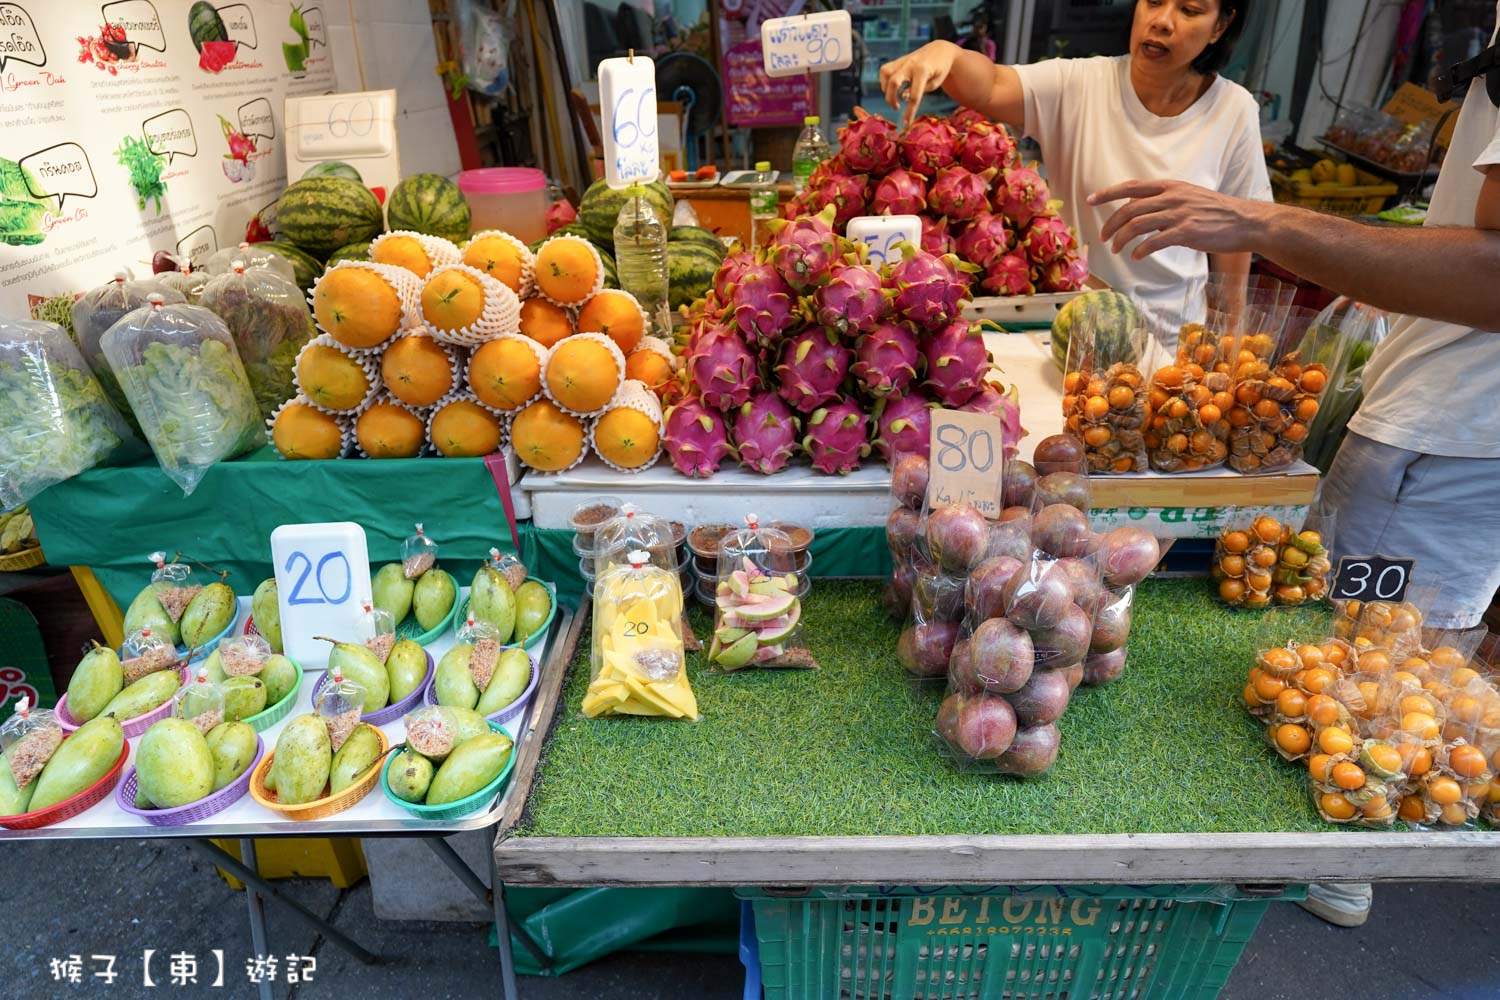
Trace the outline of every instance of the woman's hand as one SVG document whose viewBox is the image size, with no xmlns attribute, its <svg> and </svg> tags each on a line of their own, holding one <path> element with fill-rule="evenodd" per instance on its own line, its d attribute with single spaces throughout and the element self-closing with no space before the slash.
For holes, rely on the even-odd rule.
<svg viewBox="0 0 1500 1000">
<path fill-rule="evenodd" d="M 922 97 L 942 86 L 952 69 L 955 60 L 961 51 L 953 42 L 934 41 L 905 56 L 883 65 L 880 70 L 881 88 L 888 103 L 900 113 L 903 95 L 907 101 L 901 122 L 903 128 L 914 120 Z"/>
</svg>

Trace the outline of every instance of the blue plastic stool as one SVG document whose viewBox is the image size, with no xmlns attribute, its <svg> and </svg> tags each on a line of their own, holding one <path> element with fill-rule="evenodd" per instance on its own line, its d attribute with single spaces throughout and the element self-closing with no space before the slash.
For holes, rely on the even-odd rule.
<svg viewBox="0 0 1500 1000">
<path fill-rule="evenodd" d="M 746 970 L 744 1000 L 761 1000 L 762 995 L 761 974 L 753 906 L 749 900 L 742 900 L 740 904 L 741 908 L 741 919 L 739 949 L 739 957 Z"/>
</svg>

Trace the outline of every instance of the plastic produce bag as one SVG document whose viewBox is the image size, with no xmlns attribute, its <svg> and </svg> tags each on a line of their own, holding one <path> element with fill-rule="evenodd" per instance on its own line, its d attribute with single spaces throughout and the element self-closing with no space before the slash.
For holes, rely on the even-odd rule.
<svg viewBox="0 0 1500 1000">
<path fill-rule="evenodd" d="M 402 558 L 403 576 L 409 580 L 417 579 L 437 564 L 438 544 L 424 533 L 423 523 L 416 523 L 414 533 L 402 541 Z"/>
<path fill-rule="evenodd" d="M 465 82 L 468 88 L 487 95 L 496 95 L 505 90 L 509 83 L 508 55 L 510 42 L 508 29 L 503 18 L 493 10 L 472 0 L 460 0 L 459 18 L 460 44 L 463 55 Z"/>
<path fill-rule="evenodd" d="M 181 688 L 174 697 L 173 716 L 190 722 L 204 735 L 224 721 L 225 705 L 224 696 L 220 685 L 209 680 L 206 667 L 200 667 L 192 682 Z"/>
<path fill-rule="evenodd" d="M 593 563 L 597 573 L 610 566 L 628 566 L 630 552 L 639 550 L 647 552 L 649 560 L 653 565 L 677 574 L 685 584 L 693 580 L 694 574 L 684 572 L 682 548 L 686 538 L 686 525 L 651 513 L 627 503 L 620 505 L 617 513 L 598 527 L 594 535 L 594 552 Z M 685 610 L 678 625 L 687 651 L 699 651 L 703 646 L 689 624 Z"/>
<path fill-rule="evenodd" d="M 1278 560 L 1273 575 L 1273 600 L 1279 606 L 1296 606 L 1308 601 L 1319 601 L 1327 595 L 1332 566 L 1328 553 L 1333 543 L 1337 512 L 1314 505 L 1299 530 L 1286 532 L 1278 551 Z"/>
<path fill-rule="evenodd" d="M 200 304 L 200 299 L 204 288 L 215 275 L 200 268 L 193 268 L 189 265 L 177 271 L 162 272 L 154 276 L 154 280 L 164 287 L 178 292 L 184 296 L 188 304 Z"/>
<path fill-rule="evenodd" d="M 61 743 L 64 733 L 53 710 L 32 708 L 28 696 L 23 694 L 17 701 L 13 715 L 0 728 L 0 750 L 18 788 L 24 788 L 38 775 Z"/>
<path fill-rule="evenodd" d="M 179 622 L 188 605 L 203 588 L 194 582 L 192 567 L 174 557 L 169 563 L 165 551 L 155 551 L 149 557 L 154 566 L 150 579 L 150 586 L 162 607 L 174 624 Z"/>
<path fill-rule="evenodd" d="M 146 625 L 124 638 L 121 649 L 121 661 L 124 683 L 128 685 L 151 673 L 175 667 L 179 660 L 177 649 L 163 637 L 154 634 L 150 625 Z"/>
<path fill-rule="evenodd" d="M 327 727 L 332 751 L 336 753 L 360 723 L 360 716 L 366 694 L 365 688 L 352 678 L 346 678 L 340 669 L 335 668 L 330 673 L 330 682 L 320 691 L 315 708 L 318 715 Z"/>
<path fill-rule="evenodd" d="M 111 281 L 84 294 L 72 305 L 73 333 L 81 352 L 112 402 L 135 428 L 136 419 L 102 348 L 103 335 L 125 315 L 146 305 L 149 294 L 160 293 L 167 304 L 186 302 L 182 292 L 166 287 L 154 278 L 139 280 L 132 279 L 125 270 L 115 272 Z"/>
<path fill-rule="evenodd" d="M 1197 471 L 1221 466 L 1228 457 L 1229 422 L 1234 404 L 1232 376 L 1224 370 L 1234 337 L 1225 330 L 1231 318 L 1210 309 L 1204 323 L 1188 323 L 1181 326 L 1175 361 L 1158 369 L 1153 375 L 1148 397 L 1150 417 L 1145 442 L 1152 470 L 1171 473 Z"/>
<path fill-rule="evenodd" d="M 292 373 L 301 348 L 317 334 L 304 294 L 294 281 L 273 270 L 248 269 L 238 257 L 230 270 L 211 279 L 203 289 L 199 302 L 226 322 L 263 418 L 269 419 L 285 401 L 298 394 Z M 285 259 L 275 255 L 276 261 L 285 264 Z"/>
<path fill-rule="evenodd" d="M 55 324 L 30 320 L 0 321 L 0 510 L 21 506 L 43 490 L 112 458 L 127 458 L 141 446 L 64 330 Z"/>
<path fill-rule="evenodd" d="M 456 736 L 451 718 L 442 706 L 425 705 L 406 714 L 403 718 L 407 746 L 430 760 L 440 762 L 453 750 Z"/>
<path fill-rule="evenodd" d="M 751 666 L 814 668 L 818 667 L 806 645 L 801 622 L 804 578 L 796 571 L 792 543 L 785 531 L 761 526 L 756 514 L 746 516 L 746 526 L 721 539 L 716 580 L 715 627 L 708 658 L 712 666 L 729 672 Z"/>
<path fill-rule="evenodd" d="M 1389 317 L 1385 312 L 1341 297 L 1322 311 L 1296 347 L 1305 361 L 1322 364 L 1328 372 L 1327 385 L 1319 401 L 1319 410 L 1309 425 L 1304 451 L 1304 459 L 1326 474 L 1345 435 L 1348 422 L 1362 402 L 1363 369 L 1376 347 L 1389 331 Z"/>
<path fill-rule="evenodd" d="M 1152 341 L 1143 320 L 1123 330 L 1117 317 L 1103 318 L 1104 307 L 1086 304 L 1075 326 L 1076 334 L 1069 339 L 1062 404 L 1065 430 L 1083 442 L 1089 472 L 1096 474 L 1142 472 L 1148 468 L 1145 434 L 1149 388 L 1143 370 Z"/>
<path fill-rule="evenodd" d="M 1328 384 L 1328 369 L 1323 363 L 1304 359 L 1299 349 L 1292 349 L 1282 354 L 1272 362 L 1258 358 L 1236 377 L 1235 396 L 1239 405 L 1233 413 L 1240 415 L 1232 423 L 1229 465 L 1237 471 L 1245 473 L 1272 471 L 1284 468 L 1301 459 L 1310 424 L 1319 411 L 1319 397 Z M 1297 334 L 1287 339 L 1294 344 L 1304 343 L 1312 317 L 1310 311 L 1298 309 L 1290 321 L 1297 327 Z M 1319 351 L 1313 343 L 1314 353 L 1327 354 L 1327 350 Z"/>
<path fill-rule="evenodd" d="M 925 680 L 938 680 L 946 676 L 965 615 L 964 599 L 966 580 L 964 576 L 946 575 L 928 564 L 914 574 L 906 624 L 898 640 L 897 657 L 910 676 Z"/>
<path fill-rule="evenodd" d="M 373 607 L 372 603 L 364 603 L 363 608 L 363 619 L 358 631 L 369 636 L 363 644 L 384 663 L 396 641 L 396 621 L 394 615 L 389 609 Z"/>
<path fill-rule="evenodd" d="M 236 246 L 222 248 L 209 256 L 200 266 L 201 270 L 211 276 L 223 275 L 233 272 L 236 262 L 242 263 L 246 270 L 258 270 L 273 273 L 291 284 L 296 285 L 295 271 L 288 259 L 273 251 L 254 244 L 242 242 Z"/>
<path fill-rule="evenodd" d="M 1252 509 L 1231 508 L 1216 542 L 1211 574 L 1217 585 L 1217 593 L 1220 600 L 1232 607 L 1264 608 L 1269 606 L 1280 549 L 1287 532 L 1286 527 L 1267 514 L 1258 514 Z"/>
<path fill-rule="evenodd" d="M 102 347 L 164 472 L 182 488 L 185 495 L 191 494 L 209 466 L 257 447 L 264 438 L 254 397 L 231 336 L 223 321 L 206 308 L 183 304 L 169 305 L 155 292 L 147 305 L 121 318 L 103 338 Z"/>
<path fill-rule="evenodd" d="M 269 643 L 258 634 L 225 637 L 217 647 L 225 677 L 251 677 L 260 675 L 272 654 Z"/>
<path fill-rule="evenodd" d="M 590 719 L 605 715 L 634 715 L 696 720 L 699 716 L 696 699 L 689 683 L 683 641 L 677 630 L 684 604 L 678 575 L 650 563 L 646 552 L 638 550 L 629 556 L 629 566 L 608 566 L 594 584 L 594 608 L 590 682 L 582 703 L 583 714 Z"/>
</svg>

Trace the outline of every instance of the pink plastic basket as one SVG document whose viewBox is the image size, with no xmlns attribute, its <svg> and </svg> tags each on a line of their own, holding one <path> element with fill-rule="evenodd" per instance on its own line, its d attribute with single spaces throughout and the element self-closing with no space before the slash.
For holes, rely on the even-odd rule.
<svg viewBox="0 0 1500 1000">
<path fill-rule="evenodd" d="M 134 764 L 127 769 L 115 792 L 116 803 L 124 812 L 144 819 L 150 824 L 160 826 L 181 826 L 209 817 L 220 812 L 244 796 L 248 791 L 252 773 L 265 754 L 264 740 L 257 734 L 255 757 L 239 776 L 223 788 L 197 801 L 183 806 L 164 809 L 140 809 L 133 804 L 137 790 L 137 772 Z"/>
<path fill-rule="evenodd" d="M 174 700 L 170 697 L 164 704 L 149 712 L 121 723 L 124 734 L 127 739 L 142 735 L 154 723 L 170 716 L 173 709 Z M 66 693 L 59 700 L 54 710 L 61 728 L 66 732 L 76 731 L 82 724 L 73 718 L 66 709 Z M 184 665 L 178 668 L 180 682 L 179 687 L 188 681 L 190 668 Z"/>
<path fill-rule="evenodd" d="M 540 674 L 538 658 L 534 653 L 526 651 L 531 665 L 530 680 L 527 686 L 514 702 L 485 717 L 492 722 L 504 724 L 518 717 L 526 708 L 537 686 Z M 435 684 L 428 684 L 424 702 L 430 706 L 438 706 Z"/>
<path fill-rule="evenodd" d="M 420 703 L 426 692 L 433 684 L 435 669 L 433 657 L 430 652 L 425 654 L 427 661 L 426 678 L 421 685 L 404 698 L 379 710 L 361 715 L 361 721 L 376 726 L 382 726 L 398 720 Z M 320 693 L 330 681 L 328 671 L 324 670 L 312 690 L 312 705 L 316 707 Z"/>
<path fill-rule="evenodd" d="M 129 756 L 130 749 L 127 742 L 110 771 L 93 785 L 74 796 L 47 808 L 7 817 L 0 817 L 0 826 L 11 829 L 20 830 L 41 828 L 79 815 L 104 799 L 115 786 Z"/>
</svg>

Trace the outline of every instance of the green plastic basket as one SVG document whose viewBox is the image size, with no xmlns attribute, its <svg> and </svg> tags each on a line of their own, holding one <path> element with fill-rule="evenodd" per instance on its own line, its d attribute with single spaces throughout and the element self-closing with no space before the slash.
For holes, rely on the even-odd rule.
<svg viewBox="0 0 1500 1000">
<path fill-rule="evenodd" d="M 548 615 L 535 633 L 522 646 L 529 652 L 534 651 L 543 644 L 555 618 L 558 605 L 556 587 L 552 582 L 536 581 L 541 583 L 549 595 L 550 603 Z M 453 626 L 455 630 L 468 620 L 469 601 L 467 597 L 457 604 L 456 613 L 453 618 Z M 502 645 L 507 643 L 502 639 Z"/>
<path fill-rule="evenodd" d="M 388 778 L 392 764 L 402 751 L 396 750 L 389 755 L 382 769 L 380 783 L 383 792 L 388 799 L 416 817 L 427 820 L 455 819 L 475 811 L 494 799 L 507 783 L 514 767 L 516 755 L 514 744 L 509 759 L 499 775 L 477 792 L 456 801 L 436 806 L 408 802 L 395 795 L 390 788 Z M 490 731 L 504 733 L 504 728 L 500 725 L 490 721 Z"/>
<path fill-rule="evenodd" d="M 1211 1000 L 1221 991 L 1271 901 L 1304 898 L 1305 886 L 1273 887 L 1263 892 L 1220 885 L 1035 886 L 830 888 L 785 896 L 759 890 L 740 890 L 739 895 L 752 901 L 762 983 L 766 1000 L 930 1000 L 1055 1000 L 1073 998 L 1103 1000 Z"/>
<path fill-rule="evenodd" d="M 455 600 L 449 611 L 439 623 L 430 630 L 423 631 L 413 614 L 409 614 L 396 628 L 397 639 L 410 639 L 425 647 L 446 633 L 452 624 L 459 602 Z"/>
<path fill-rule="evenodd" d="M 263 732 L 284 719 L 290 712 L 296 702 L 304 676 L 304 671 L 299 662 L 287 657 L 297 671 L 297 677 L 293 686 L 285 696 L 275 704 L 243 720 L 250 725 L 258 732 Z"/>
</svg>

